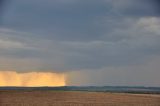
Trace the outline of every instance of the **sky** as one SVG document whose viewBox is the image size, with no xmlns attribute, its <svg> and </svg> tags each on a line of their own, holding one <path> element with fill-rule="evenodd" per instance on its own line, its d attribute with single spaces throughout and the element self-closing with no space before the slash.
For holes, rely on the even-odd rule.
<svg viewBox="0 0 160 106">
<path fill-rule="evenodd" d="M 18 77 L 18 83 L 26 81 L 26 77 L 28 78 L 35 79 L 33 77 L 39 78 L 40 74 L 45 76 L 49 74 L 55 75 L 60 74 L 56 78 L 62 74 L 64 82 L 68 85 L 87 86 L 87 85 L 102 86 L 106 85 L 133 86 L 160 86 L 160 64 L 160 15 L 159 0 L 4 0 L 0 0 L 0 76 L 4 76 L 4 81 L 8 82 L 8 76 L 14 79 Z M 25 72 L 28 75 L 24 75 Z"/>
</svg>

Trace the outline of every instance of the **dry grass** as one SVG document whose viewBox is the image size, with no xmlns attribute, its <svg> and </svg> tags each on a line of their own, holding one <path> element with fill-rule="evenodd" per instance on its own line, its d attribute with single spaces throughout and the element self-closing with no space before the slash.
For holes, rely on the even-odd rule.
<svg viewBox="0 0 160 106">
<path fill-rule="evenodd" d="M 125 94 L 109 93 L 105 93 L 87 92 L 72 92 L 54 91 L 0 91 L 0 106 L 160 106 L 160 95 L 141 95 Z"/>
</svg>

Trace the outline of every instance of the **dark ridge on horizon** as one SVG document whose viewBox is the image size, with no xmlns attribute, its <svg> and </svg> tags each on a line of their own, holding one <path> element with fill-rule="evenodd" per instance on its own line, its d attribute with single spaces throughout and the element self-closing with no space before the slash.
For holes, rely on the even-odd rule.
<svg viewBox="0 0 160 106">
<path fill-rule="evenodd" d="M 99 88 L 104 87 L 109 87 L 122 88 L 159 88 L 160 90 L 160 87 L 156 86 L 76 86 L 72 85 L 74 86 L 0 86 L 0 88 L 5 88 L 3 87 L 10 88 L 54 88 L 67 87 L 75 87 L 79 88 L 83 87 L 84 88 L 91 87 L 95 87 Z"/>
<path fill-rule="evenodd" d="M 100 86 L 102 87 L 98 86 L 80 86 L 82 87 L 78 86 L 69 86 L 53 87 L 48 87 L 44 86 L 46 87 L 0 87 L 0 91 L 7 90 L 13 90 L 26 91 L 30 91 L 34 90 L 33 91 L 37 90 L 44 91 L 49 91 L 53 90 L 58 91 L 80 91 L 95 92 L 104 92 L 119 93 L 134 93 L 138 94 L 136 93 L 141 94 L 160 94 L 160 87 L 139 87 L 135 86 L 137 87 L 123 86 Z"/>
</svg>

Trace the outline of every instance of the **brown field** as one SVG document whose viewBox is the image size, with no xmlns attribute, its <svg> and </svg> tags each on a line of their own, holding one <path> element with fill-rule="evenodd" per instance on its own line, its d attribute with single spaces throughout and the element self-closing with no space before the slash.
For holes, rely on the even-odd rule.
<svg viewBox="0 0 160 106">
<path fill-rule="evenodd" d="M 160 95 L 139 94 L 135 95 L 137 94 L 112 93 L 105 93 L 87 92 L 73 92 L 55 91 L 0 91 L 0 106 L 160 106 Z"/>
</svg>

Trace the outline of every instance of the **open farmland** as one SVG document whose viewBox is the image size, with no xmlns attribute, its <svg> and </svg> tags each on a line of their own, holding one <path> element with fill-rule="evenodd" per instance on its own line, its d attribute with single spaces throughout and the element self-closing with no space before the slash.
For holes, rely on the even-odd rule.
<svg viewBox="0 0 160 106">
<path fill-rule="evenodd" d="M 116 93 L 90 92 L 84 92 L 60 91 L 15 91 L 9 90 L 11 91 L 0 91 L 0 106 L 160 106 L 160 95 L 142 94 L 134 94 Z"/>
</svg>

